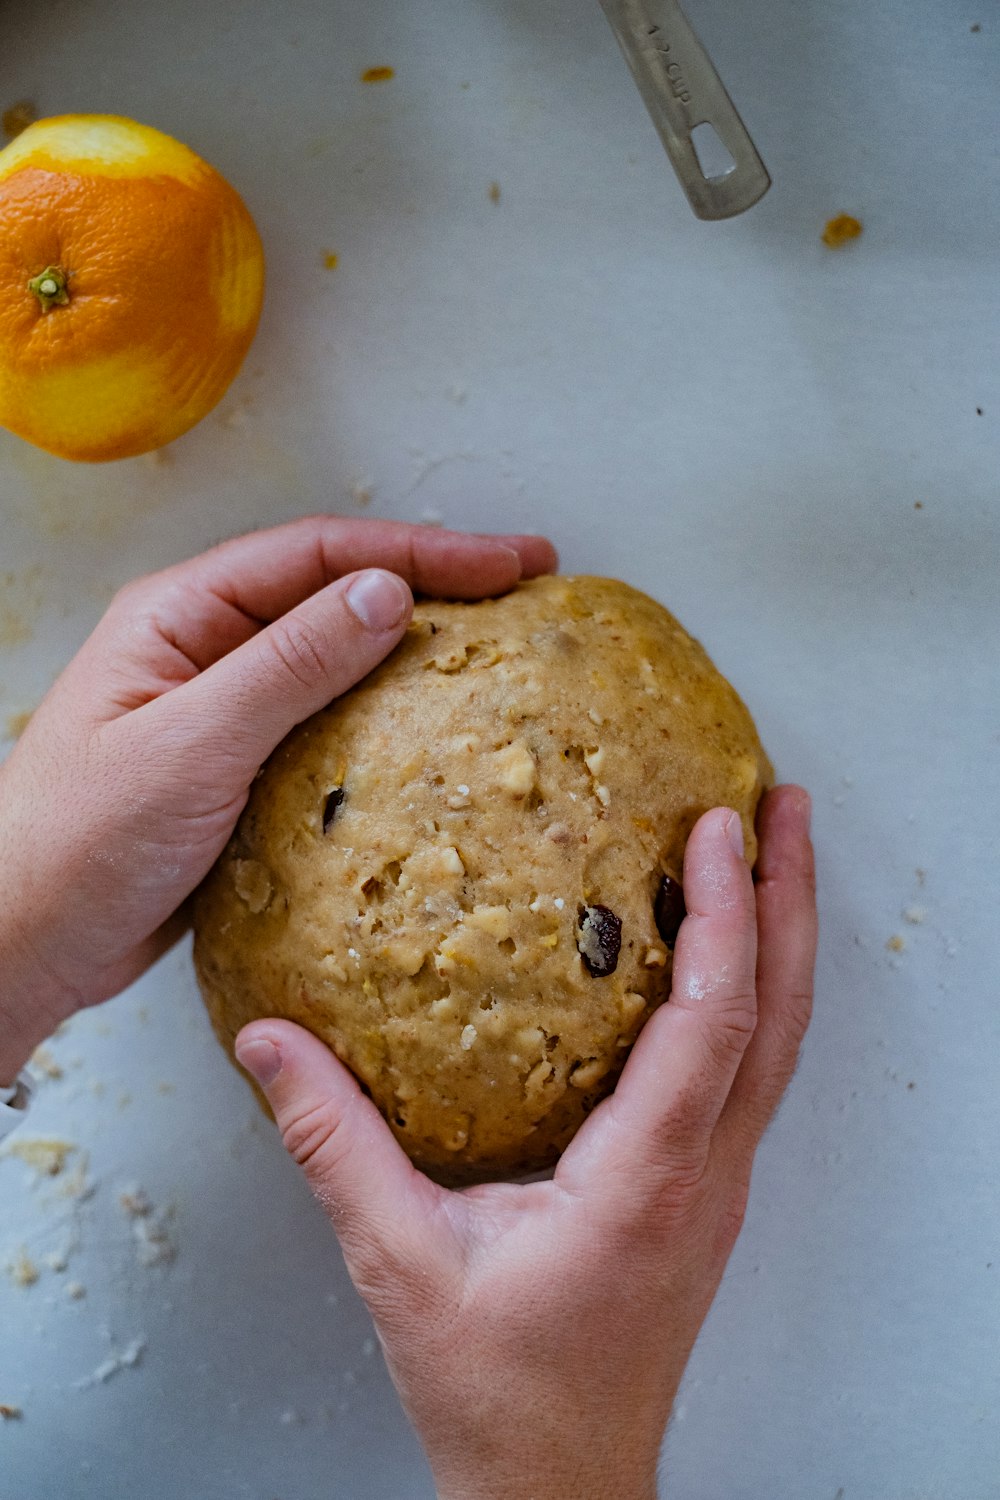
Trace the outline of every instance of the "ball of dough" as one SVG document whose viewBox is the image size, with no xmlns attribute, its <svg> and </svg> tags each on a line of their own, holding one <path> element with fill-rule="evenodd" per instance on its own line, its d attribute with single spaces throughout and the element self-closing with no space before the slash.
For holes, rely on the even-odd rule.
<svg viewBox="0 0 1000 1500">
<path fill-rule="evenodd" d="M 717 804 L 732 806 L 742 817 L 749 861 L 755 858 L 754 813 L 771 771 L 748 711 L 699 646 L 658 603 L 618 581 L 551 576 L 523 584 L 503 598 L 474 603 L 419 602 L 405 639 L 386 663 L 353 691 L 296 729 L 263 767 L 231 842 L 202 888 L 197 905 L 195 958 L 202 990 L 218 1037 L 231 1052 L 239 1028 L 256 1017 L 287 1017 L 313 1030 L 354 1071 L 413 1160 L 441 1180 L 461 1182 L 529 1172 L 552 1165 L 597 1101 L 611 1089 L 644 1020 L 669 994 L 673 943 L 683 911 L 681 879 L 685 841 L 698 816 Z"/>
</svg>

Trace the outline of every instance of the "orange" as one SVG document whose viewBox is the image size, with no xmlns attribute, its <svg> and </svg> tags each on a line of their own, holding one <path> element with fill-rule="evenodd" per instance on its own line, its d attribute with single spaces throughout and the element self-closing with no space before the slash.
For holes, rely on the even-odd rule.
<svg viewBox="0 0 1000 1500">
<path fill-rule="evenodd" d="M 220 400 L 236 374 L 253 339 L 263 298 L 264 260 L 259 234 L 241 197 L 216 171 L 188 148 L 155 129 L 113 116 L 63 116 L 33 123 L 0 152 L 0 425 L 62 458 L 97 462 L 131 456 L 162 446 L 193 426 Z"/>
</svg>

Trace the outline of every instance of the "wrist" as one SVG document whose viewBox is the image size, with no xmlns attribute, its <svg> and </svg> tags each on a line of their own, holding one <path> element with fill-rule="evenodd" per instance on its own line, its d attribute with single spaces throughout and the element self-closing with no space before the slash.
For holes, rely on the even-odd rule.
<svg viewBox="0 0 1000 1500">
<path fill-rule="evenodd" d="M 657 1500 L 656 1472 L 659 1453 L 659 1444 L 643 1459 L 625 1454 L 610 1425 L 601 1452 L 567 1451 L 567 1445 L 535 1454 L 526 1453 L 515 1439 L 501 1461 L 477 1456 L 468 1450 L 440 1454 L 431 1459 L 438 1500 L 511 1500 L 511 1496 L 530 1496 L 532 1500 L 609 1500 Z M 591 1441 L 580 1446 L 591 1449 Z"/>
<path fill-rule="evenodd" d="M 532 1474 L 521 1471 L 513 1460 L 504 1473 L 492 1477 L 483 1473 L 469 1474 L 463 1479 L 454 1474 L 441 1483 L 436 1477 L 436 1500 L 511 1500 L 512 1496 L 530 1496 L 532 1500 L 608 1500 L 612 1496 L 617 1500 L 657 1500 L 655 1469 L 652 1476 L 630 1480 L 610 1466 L 601 1477 L 595 1476 L 589 1481 L 578 1476 L 536 1479 Z"/>
<path fill-rule="evenodd" d="M 70 993 L 47 972 L 43 962 L 35 954 L 30 940 L 13 907 L 9 904 L 0 908 L 0 1088 L 12 1085 L 32 1054 L 78 1007 Z"/>
</svg>

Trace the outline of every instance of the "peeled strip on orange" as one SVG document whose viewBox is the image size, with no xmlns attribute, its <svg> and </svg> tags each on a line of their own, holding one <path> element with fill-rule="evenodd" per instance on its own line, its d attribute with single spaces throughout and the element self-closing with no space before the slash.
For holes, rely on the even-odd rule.
<svg viewBox="0 0 1000 1500">
<path fill-rule="evenodd" d="M 131 456 L 162 446 L 192 427 L 220 400 L 239 369 L 256 330 L 263 296 L 264 257 L 257 229 L 241 197 L 214 169 L 185 146 L 155 129 L 113 116 L 64 116 L 36 122 L 0 152 L 0 424 L 49 452 L 74 460 L 101 461 Z"/>
</svg>

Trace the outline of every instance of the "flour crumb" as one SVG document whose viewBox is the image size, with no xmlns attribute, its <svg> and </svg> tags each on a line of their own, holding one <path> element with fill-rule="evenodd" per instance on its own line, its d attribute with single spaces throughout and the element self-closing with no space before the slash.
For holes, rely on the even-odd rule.
<svg viewBox="0 0 1000 1500">
<path fill-rule="evenodd" d="M 905 940 L 900 934 L 893 934 L 887 941 L 885 946 L 890 952 L 898 954 L 905 950 L 906 945 Z"/>
<path fill-rule="evenodd" d="M 133 1219 L 147 1217 L 152 1211 L 153 1205 L 148 1196 L 142 1188 L 136 1186 L 127 1188 L 119 1194 L 119 1204 L 122 1210 L 128 1217 Z"/>
<path fill-rule="evenodd" d="M 376 493 L 374 481 L 371 477 L 359 477 L 350 482 L 348 491 L 351 502 L 357 509 L 366 509 L 371 505 Z"/>
<path fill-rule="evenodd" d="M 31 1287 L 39 1281 L 40 1272 L 38 1267 L 28 1254 L 25 1248 L 21 1247 L 8 1263 L 8 1273 L 13 1284 L 23 1289 Z"/>
<path fill-rule="evenodd" d="M 74 1388 L 78 1390 L 88 1389 L 107 1382 L 117 1374 L 127 1369 L 133 1368 L 139 1364 L 147 1347 L 147 1340 L 142 1335 L 131 1341 L 124 1350 L 114 1353 L 96 1367 L 92 1373 L 74 1382 Z"/>
<path fill-rule="evenodd" d="M 89 1163 L 89 1155 L 85 1152 L 81 1152 L 75 1165 L 71 1171 L 67 1173 L 60 1190 L 62 1195 L 81 1202 L 91 1198 L 96 1191 L 97 1183 L 90 1180 L 88 1175 Z"/>
<path fill-rule="evenodd" d="M 30 1060 L 30 1066 L 35 1074 L 44 1079 L 54 1081 L 61 1079 L 64 1075 L 64 1070 L 47 1047 L 41 1046 L 35 1050 Z"/>
<path fill-rule="evenodd" d="M 916 905 L 912 905 L 905 908 L 902 913 L 904 920 L 911 925 L 918 925 L 923 924 L 926 919 L 927 912 L 924 907 Z"/>
</svg>

